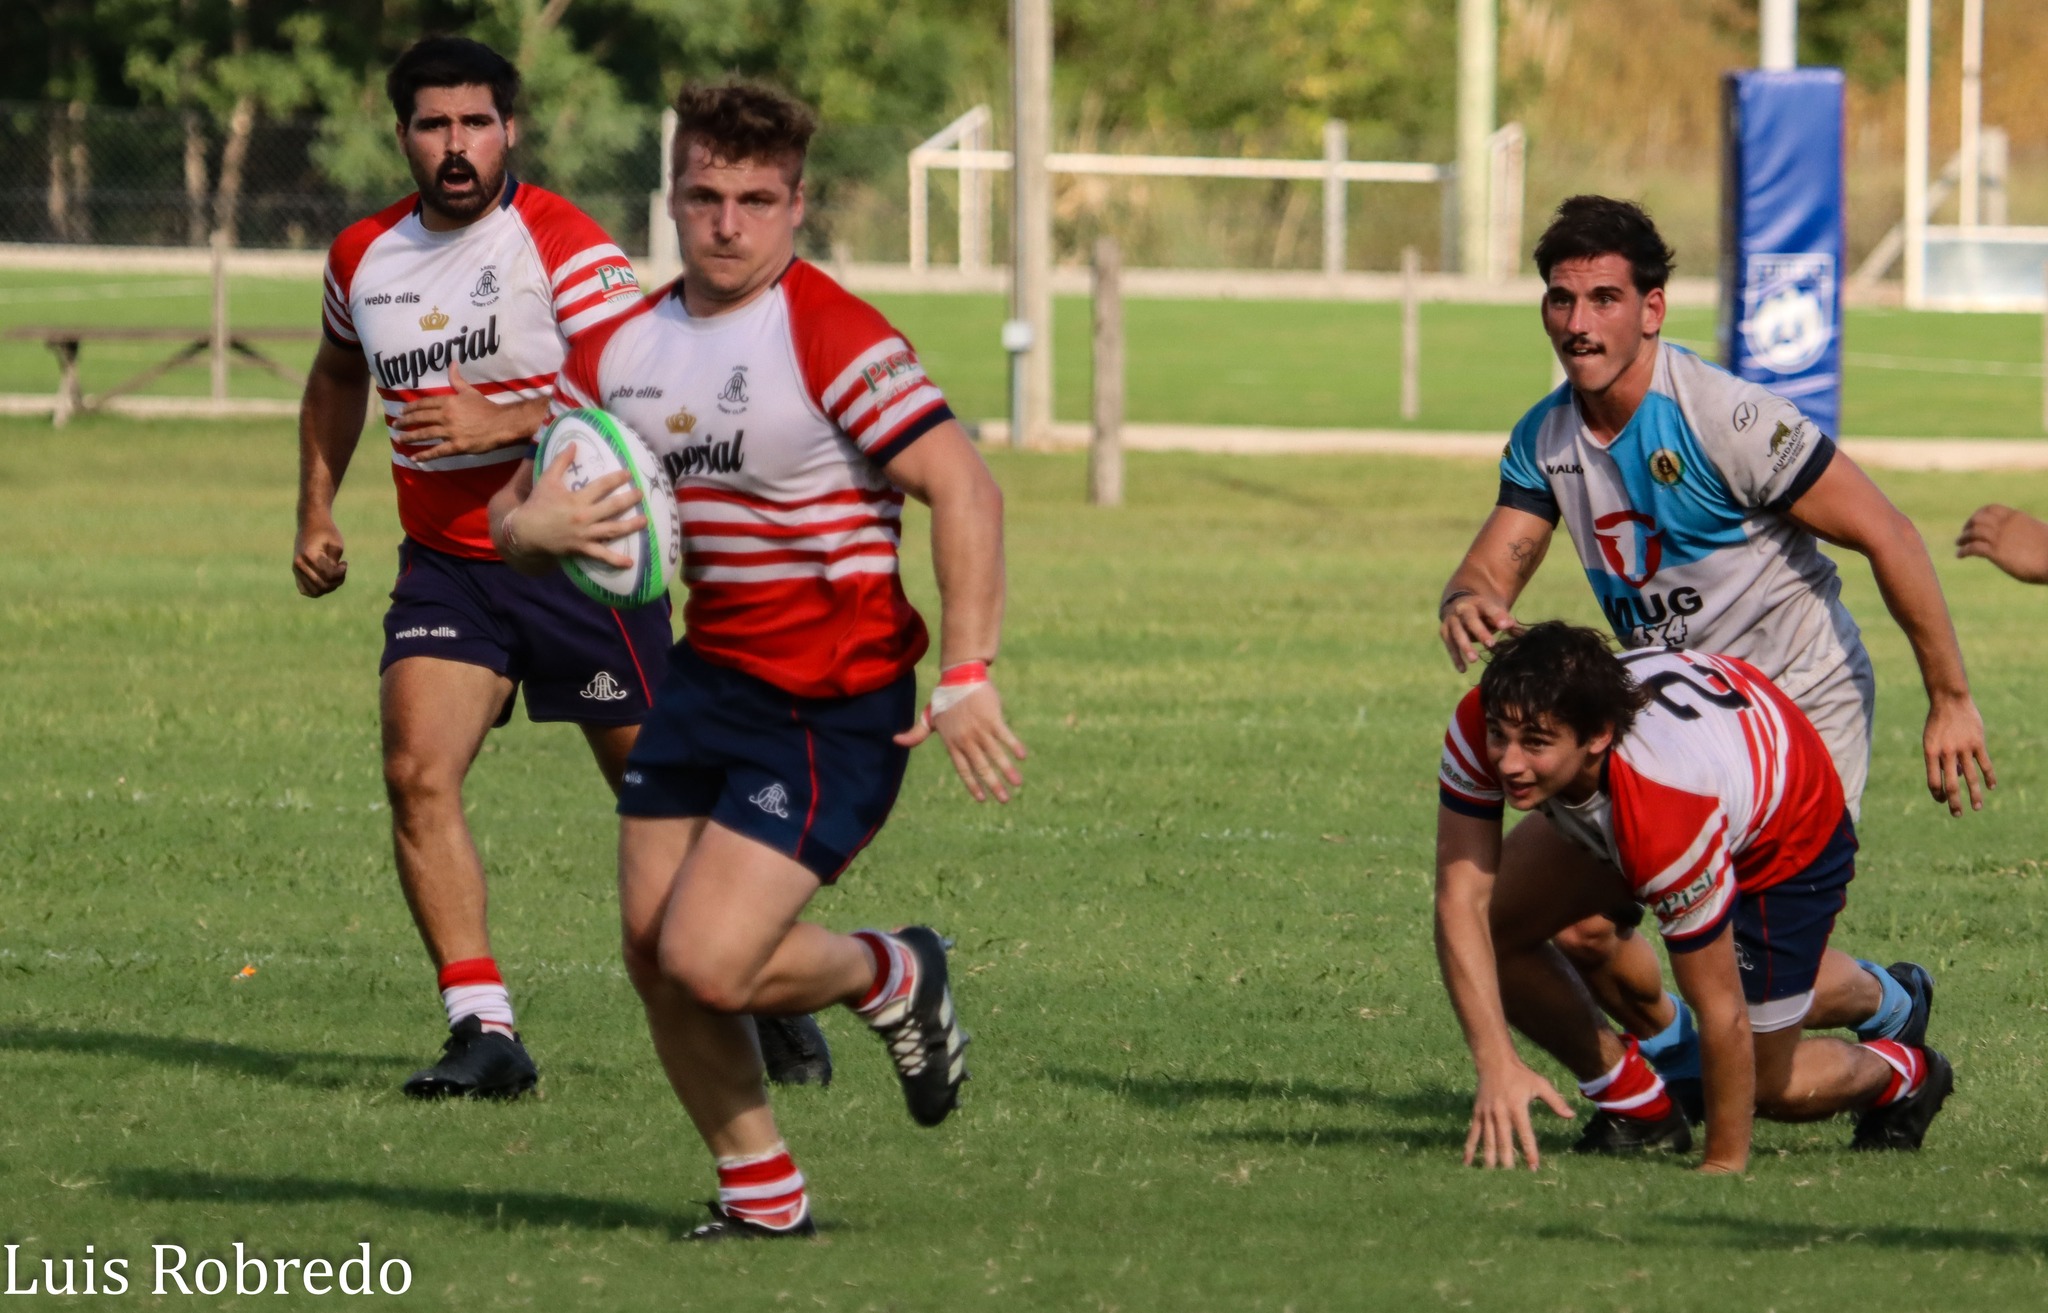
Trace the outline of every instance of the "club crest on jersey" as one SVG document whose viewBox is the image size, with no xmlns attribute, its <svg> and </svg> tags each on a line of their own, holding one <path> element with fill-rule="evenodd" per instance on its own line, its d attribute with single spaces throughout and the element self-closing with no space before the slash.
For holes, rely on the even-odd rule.
<svg viewBox="0 0 2048 1313">
<path fill-rule="evenodd" d="M 1640 589 L 1656 575 L 1661 564 L 1664 535 L 1654 519 L 1637 511 L 1625 510 L 1610 513 L 1595 519 L 1594 526 L 1603 557 L 1612 573 L 1632 588 Z"/>
<path fill-rule="evenodd" d="M 434 306 L 429 313 L 420 317 L 419 324 L 424 331 L 437 332 L 446 328 L 450 321 L 449 317 L 439 310 L 438 306 Z"/>
<path fill-rule="evenodd" d="M 497 278 L 494 265 L 483 267 L 470 295 L 473 304 L 479 307 L 487 306 L 495 303 L 501 295 L 501 287 Z"/>
<path fill-rule="evenodd" d="M 1683 477 L 1684 466 L 1680 457 L 1669 448 L 1659 448 L 1649 456 L 1648 467 L 1652 478 L 1661 485 L 1668 487 L 1676 485 Z"/>
<path fill-rule="evenodd" d="M 747 386 L 747 366 L 736 364 L 730 377 L 716 399 L 719 410 L 730 415 L 744 413 L 749 402 Z"/>
<path fill-rule="evenodd" d="M 667 416 L 664 422 L 668 432 L 675 435 L 684 436 L 692 434 L 697 422 L 697 417 L 685 407 Z"/>
</svg>

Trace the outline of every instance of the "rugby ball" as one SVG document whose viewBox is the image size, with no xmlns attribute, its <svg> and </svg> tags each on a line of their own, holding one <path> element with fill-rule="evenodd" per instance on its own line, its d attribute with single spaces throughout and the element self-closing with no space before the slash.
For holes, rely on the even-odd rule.
<svg viewBox="0 0 2048 1313">
<path fill-rule="evenodd" d="M 641 607 L 663 596 L 676 573 L 682 554 L 681 514 L 666 469 L 641 437 L 606 411 L 586 408 L 567 412 L 551 421 L 537 438 L 535 469 L 546 472 L 563 460 L 569 461 L 567 485 L 573 492 L 610 473 L 626 470 L 640 496 L 638 505 L 620 517 L 629 519 L 635 509 L 647 520 L 643 528 L 608 544 L 631 559 L 631 565 L 619 569 L 580 555 L 565 556 L 560 564 L 577 587 L 592 599 L 619 610 Z"/>
</svg>

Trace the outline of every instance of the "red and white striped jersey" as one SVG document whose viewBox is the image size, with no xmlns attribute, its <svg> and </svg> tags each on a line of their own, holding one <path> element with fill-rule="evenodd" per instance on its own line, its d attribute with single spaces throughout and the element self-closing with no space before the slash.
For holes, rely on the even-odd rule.
<svg viewBox="0 0 2048 1313">
<path fill-rule="evenodd" d="M 1754 667 L 1736 658 L 1670 649 L 1643 649 L 1621 657 L 1636 680 L 1653 694 L 1651 703 L 1609 755 L 1602 790 L 1576 807 L 1554 798 L 1539 807 L 1569 838 L 1611 861 L 1658 919 L 1665 937 L 1679 944 L 1713 936 L 1732 910 L 1736 894 L 1763 891 L 1807 869 L 1833 836 L 1846 813 L 1840 781 L 1824 743 L 1798 707 Z M 1499 818 L 1504 794 L 1489 754 L 1478 688 L 1458 703 L 1445 738 L 1439 781 L 1442 804 L 1466 815 Z"/>
<path fill-rule="evenodd" d="M 502 404 L 548 395 L 569 343 L 642 299 L 628 259 L 595 222 L 565 198 L 510 179 L 499 207 L 465 227 L 441 233 L 424 227 L 416 194 L 348 227 L 331 245 L 326 269 L 323 323 L 329 339 L 364 353 L 383 404 L 402 526 L 416 543 L 461 557 L 493 560 L 486 505 L 532 448 L 520 446 L 423 462 L 411 458 L 397 418 L 408 401 L 451 392 L 449 365 L 458 364 L 465 381 Z"/>
<path fill-rule="evenodd" d="M 927 632 L 901 587 L 897 556 L 903 495 L 882 472 L 888 461 L 952 413 L 908 343 L 876 310 L 800 259 L 768 291 L 736 311 L 700 319 L 686 312 L 679 283 L 573 345 L 560 376 L 553 408 L 600 407 L 639 433 L 663 460 L 674 483 L 684 520 L 685 638 L 705 659 L 746 672 L 798 696 L 848 696 L 883 687 L 910 670 L 928 647 Z"/>
</svg>

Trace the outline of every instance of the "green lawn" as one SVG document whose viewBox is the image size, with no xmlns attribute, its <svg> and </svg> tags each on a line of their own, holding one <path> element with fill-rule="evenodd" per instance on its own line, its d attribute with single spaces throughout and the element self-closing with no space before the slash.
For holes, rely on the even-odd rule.
<svg viewBox="0 0 2048 1313">
<path fill-rule="evenodd" d="M 1425 307 L 1421 420 L 1407 425 L 1398 416 L 1399 311 L 1389 304 L 1133 301 L 1126 308 L 1129 345 L 1128 413 L 1132 421 L 1504 431 L 1550 387 L 1551 356 L 1530 309 L 1450 305 Z M 1849 316 L 1844 429 L 1848 435 L 2041 437 L 2040 319 L 2015 315 L 1964 316 L 1867 310 Z M 115 279 L 73 274 L 0 272 L 0 330 L 51 325 L 183 326 L 203 333 L 210 311 L 205 279 L 154 275 Z M 999 298 L 920 295 L 875 298 L 912 338 L 962 415 L 977 419 L 1006 413 L 1006 363 L 997 343 L 1005 309 Z M 311 281 L 239 278 L 231 284 L 231 322 L 245 328 L 317 326 L 320 289 Z M 1085 420 L 1090 382 L 1088 304 L 1072 297 L 1056 304 L 1056 387 L 1062 419 Z M 84 347 L 82 373 L 88 391 L 110 385 L 170 353 L 153 345 L 98 342 Z M 39 343 L 0 339 L 0 391 L 54 391 L 56 363 Z M 1713 357 L 1713 314 L 1688 310 L 1673 314 L 1669 334 Z M 231 389 L 238 395 L 292 397 L 296 387 L 259 370 L 237 367 Z M 151 391 L 204 395 L 210 380 L 203 360 L 152 385 Z M 312 357 L 309 343 L 265 347 L 297 371 Z"/>
<path fill-rule="evenodd" d="M 1672 1164 L 1550 1160 L 1541 1175 L 1472 1173 L 1456 1166 L 1471 1080 L 1428 948 L 1433 775 L 1444 715 L 1464 685 L 1433 645 L 1433 597 L 1492 495 L 1484 462 L 1133 457 L 1125 510 L 1087 510 L 1080 458 L 991 454 L 1010 501 L 1011 613 L 1000 679 L 1031 756 L 1028 791 L 1009 809 L 971 805 L 939 756 L 920 753 L 893 823 L 817 913 L 837 928 L 928 918 L 951 934 L 975 1077 L 959 1115 L 935 1133 L 910 1126 L 879 1047 L 841 1014 L 825 1018 L 841 1063 L 835 1087 L 780 1098 L 784 1127 L 814 1187 L 826 1236 L 817 1244 L 701 1250 L 677 1243 L 712 1188 L 707 1162 L 659 1076 L 615 952 L 610 813 L 577 735 L 521 722 L 493 737 L 472 778 L 471 814 L 492 874 L 496 941 L 543 1072 L 543 1097 L 509 1106 L 414 1106 L 395 1087 L 435 1047 L 439 1003 L 392 876 L 376 753 L 377 620 L 398 534 L 382 469 L 366 464 L 341 498 L 354 579 L 329 601 L 305 602 L 289 586 L 293 451 L 288 423 L 144 425 L 93 419 L 67 432 L 57 461 L 40 422 L 0 421 L 0 1010 L 0 1237 L 25 1259 L 126 1256 L 132 1292 L 94 1307 L 148 1307 L 150 1245 L 177 1242 L 193 1254 L 405 1257 L 415 1280 L 401 1307 L 927 1310 L 1016 1307 L 1099 1309 L 1910 1310 L 2039 1308 L 2047 1249 L 2048 1078 L 2043 1058 L 2047 715 L 2040 693 L 2039 635 L 2047 598 L 1974 563 L 1941 562 L 2004 780 L 1985 814 L 1948 822 L 1918 784 L 1918 687 L 1904 643 L 1857 565 L 1846 594 L 1868 627 L 1883 684 L 1862 869 L 1837 942 L 1867 956 L 1925 960 L 1942 982 L 1933 1036 L 1956 1060 L 1962 1086 L 1919 1156 L 1851 1157 L 1846 1124 L 1766 1128 L 1749 1177 L 1703 1180 Z M 1885 477 L 1886 486 L 1936 541 L 1989 497 L 2048 507 L 2048 476 Z M 1541 576 L 1521 614 L 1596 615 L 1563 559 Z M 908 578 L 921 605 L 934 595 L 915 515 Z M 170 1306 L 297 1307 L 303 1300 L 193 1299 Z"/>
</svg>

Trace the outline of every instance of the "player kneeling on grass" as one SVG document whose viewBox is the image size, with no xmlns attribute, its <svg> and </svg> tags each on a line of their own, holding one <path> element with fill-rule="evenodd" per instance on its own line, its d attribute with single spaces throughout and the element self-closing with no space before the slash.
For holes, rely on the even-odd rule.
<svg viewBox="0 0 2048 1313">
<path fill-rule="evenodd" d="M 1440 779 L 1436 936 L 1444 978 L 1480 1078 L 1465 1160 L 1512 1166 L 1519 1144 L 1532 1169 L 1540 1163 L 1527 1105 L 1539 1097 L 1562 1117 L 1571 1108 L 1515 1051 L 1510 1022 L 1569 1068 L 1599 1109 L 1577 1150 L 1691 1149 L 1689 1125 L 1635 1045 L 1609 1028 L 1549 938 L 1587 914 L 1631 898 L 1647 905 L 1662 930 L 1677 985 L 1698 1019 L 1705 1083 L 1706 1173 L 1741 1172 L 1747 1164 L 1754 1116 L 1805 1122 L 1858 1111 L 1853 1147 L 1916 1149 L 1954 1084 L 1949 1061 L 1924 1045 L 1925 1004 L 1899 1038 L 1858 1043 L 1801 1034 L 1810 1014 L 1840 1011 L 1868 974 L 1826 943 L 1854 872 L 1855 836 L 1836 771 L 1818 734 L 1798 708 L 1752 666 L 1734 658 L 1661 648 L 1615 656 L 1599 632 L 1550 621 L 1501 640 L 1478 686 L 1459 703 L 1447 733 Z M 1499 883 L 1503 804 L 1542 812 L 1565 837 L 1606 859 L 1601 865 L 1559 862 L 1538 877 Z"/>
<path fill-rule="evenodd" d="M 1007 801 L 1025 748 L 1010 731 L 988 672 L 999 642 L 1004 593 L 1001 492 L 908 343 L 873 309 L 793 254 L 804 207 L 802 167 L 815 120 L 807 108 L 764 86 L 686 86 L 678 97 L 672 205 L 688 274 L 572 349 L 557 382 L 555 409 L 603 405 L 647 440 L 672 472 L 684 520 L 685 631 L 624 775 L 618 862 L 625 958 L 667 1076 L 717 1162 L 719 1197 L 701 1239 L 813 1234 L 807 1186 L 778 1133 L 746 1014 L 795 1015 L 845 1003 L 885 1040 L 915 1121 L 935 1126 L 953 1110 L 966 1071 L 942 938 L 924 926 L 841 935 L 800 918 L 821 886 L 834 883 L 890 815 L 912 746 L 937 736 L 974 797 Z M 546 570 L 570 552 L 628 565 L 607 543 L 644 524 L 623 471 L 571 489 L 560 461 L 535 481 L 529 463 L 492 505 L 498 545 L 515 567 Z M 941 683 L 919 718 L 914 669 L 929 639 L 901 584 L 897 551 L 905 494 L 927 503 L 941 611 Z"/>
</svg>

